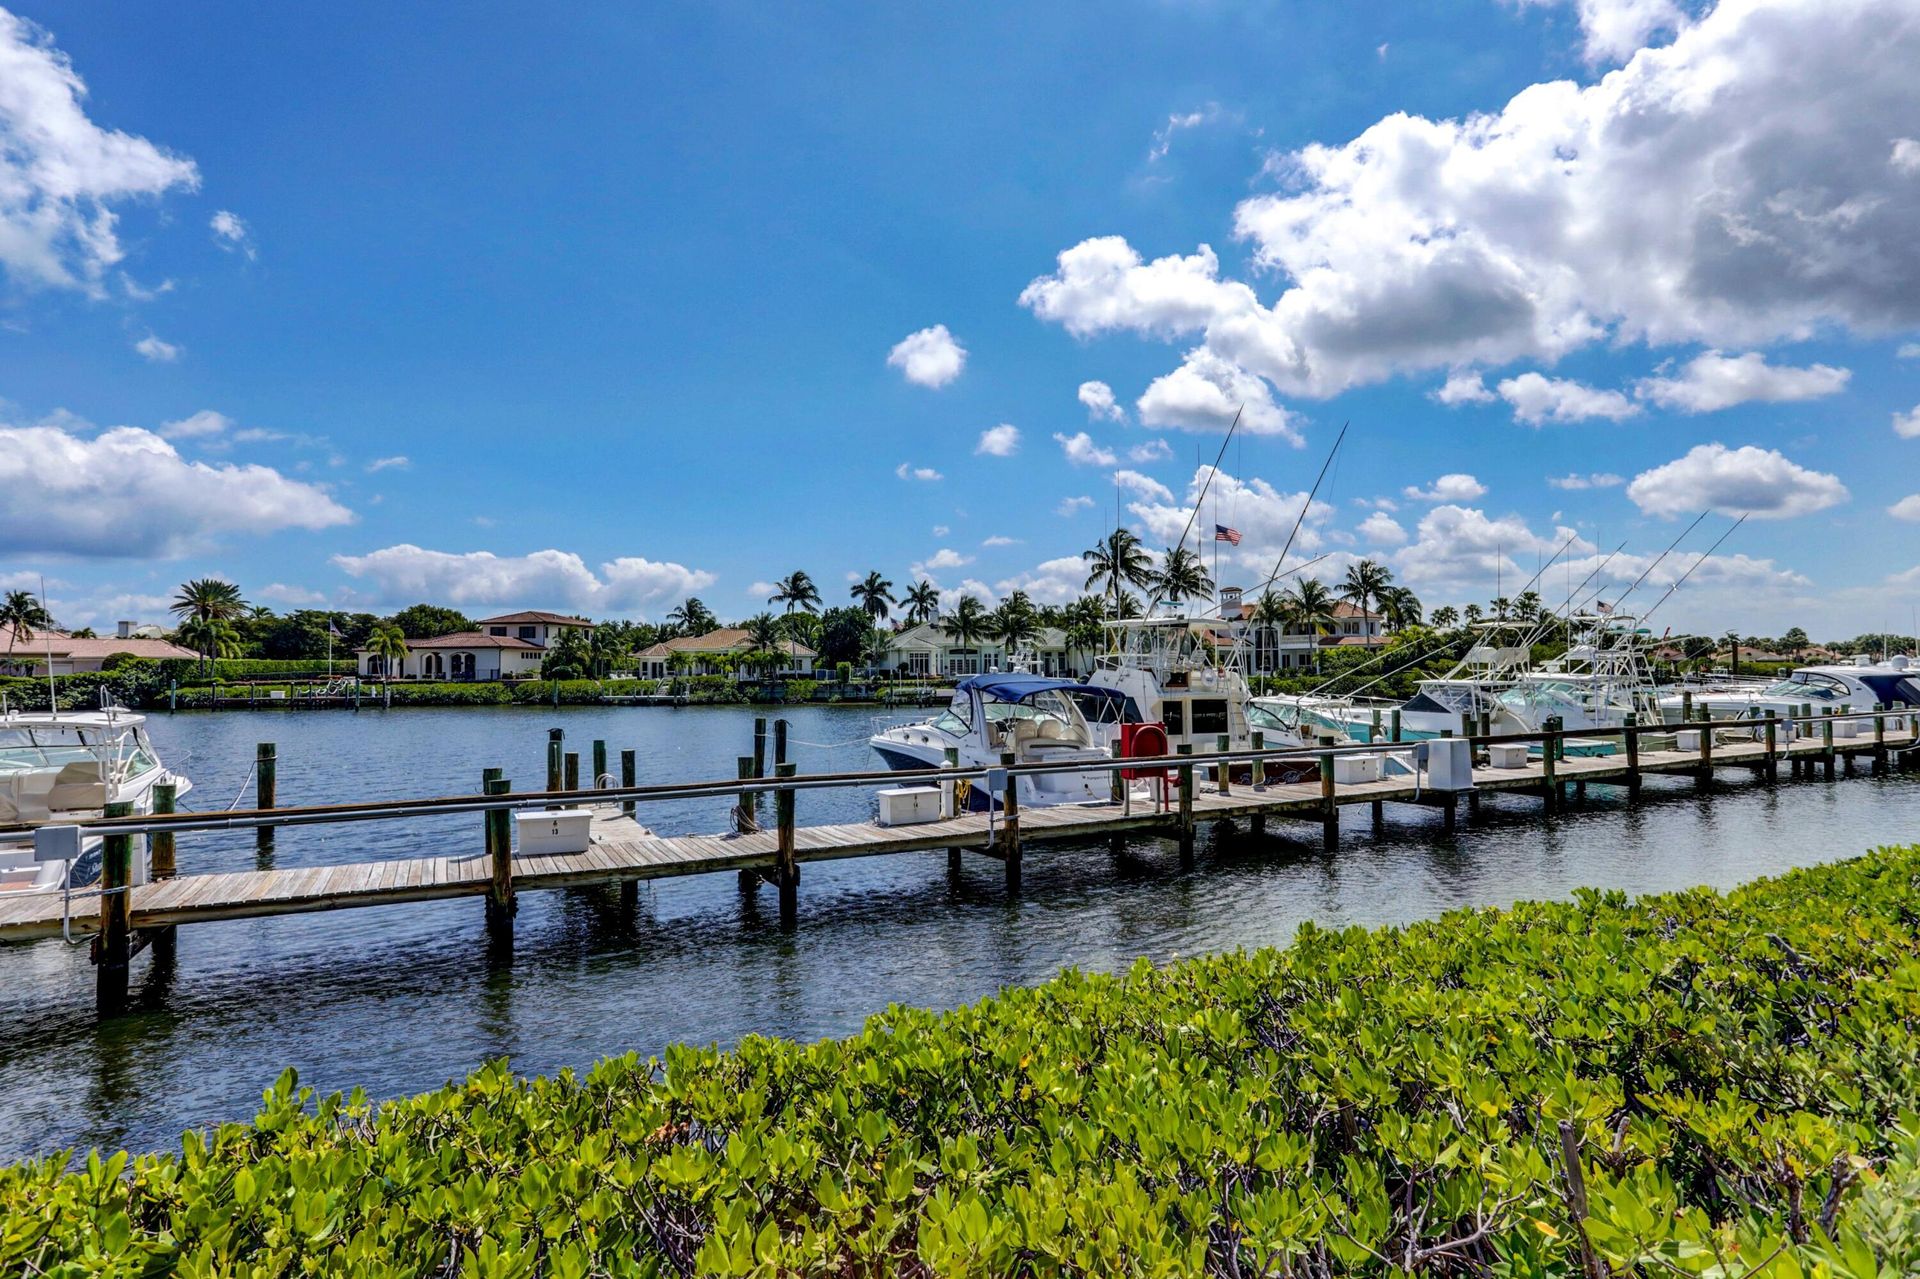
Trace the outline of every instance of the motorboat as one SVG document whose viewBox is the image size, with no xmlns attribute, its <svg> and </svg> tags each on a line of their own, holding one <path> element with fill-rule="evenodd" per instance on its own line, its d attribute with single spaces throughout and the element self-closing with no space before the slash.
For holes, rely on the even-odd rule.
<svg viewBox="0 0 1920 1279">
<path fill-rule="evenodd" d="M 1846 708 L 1856 711 L 1871 710 L 1875 705 L 1920 709 L 1920 670 L 1909 657 L 1900 654 L 1877 663 L 1867 656 L 1857 657 L 1852 664 L 1819 665 L 1796 668 L 1789 675 L 1757 689 L 1674 692 L 1659 698 L 1660 710 L 1668 721 L 1678 721 L 1688 706 L 1698 715 L 1704 710 L 1714 719 L 1764 718 L 1769 710 L 1781 718 L 1798 715 L 1802 707 L 1811 706 L 1816 712 Z"/>
<path fill-rule="evenodd" d="M 963 768 L 996 767 L 1009 752 L 1019 764 L 1071 763 L 1080 760 L 1106 762 L 1111 756 L 1097 739 L 1080 705 L 1091 696 L 1118 716 L 1120 696 L 1112 692 L 1089 692 L 1089 686 L 1024 672 L 997 672 L 966 677 L 956 686 L 950 705 L 929 720 L 890 727 L 870 737 L 869 746 L 894 770 L 942 768 L 951 749 Z M 1103 768 L 1017 775 L 1017 797 L 1022 808 L 1107 801 L 1112 795 L 1111 771 Z M 982 785 L 962 783 L 955 788 L 958 808 L 986 812 L 999 806 L 999 798 Z"/>
<path fill-rule="evenodd" d="M 1642 723 L 1660 722 L 1657 695 L 1645 655 L 1646 632 L 1638 627 L 1636 618 L 1618 613 L 1576 615 L 1568 619 L 1574 638 L 1563 654 L 1534 668 L 1519 671 L 1510 686 L 1496 694 L 1490 718 L 1493 733 L 1529 734 L 1543 732 L 1549 719 L 1557 719 L 1562 729 L 1621 728 L 1631 713 Z"/>
<path fill-rule="evenodd" d="M 1247 749 L 1251 741 L 1247 707 L 1251 694 L 1235 655 L 1236 650 L 1226 622 L 1216 618 L 1161 617 L 1108 621 L 1114 650 L 1098 658 L 1085 686 L 1121 697 L 1123 717 L 1163 724 L 1172 752 L 1185 743 L 1196 753 L 1213 752 L 1224 735 L 1233 750 Z"/>
<path fill-rule="evenodd" d="M 73 862 L 36 860 L 32 827 L 80 822 L 101 817 L 108 803 L 129 803 L 136 814 L 152 812 L 154 787 L 169 782 L 179 797 L 192 789 L 189 779 L 164 767 L 146 732 L 146 716 L 108 705 L 94 712 L 0 712 L 0 892 L 61 889 L 92 883 L 100 877 L 101 840 L 88 839 Z M 135 884 L 147 880 L 145 840 L 138 840 L 133 872 Z"/>
</svg>

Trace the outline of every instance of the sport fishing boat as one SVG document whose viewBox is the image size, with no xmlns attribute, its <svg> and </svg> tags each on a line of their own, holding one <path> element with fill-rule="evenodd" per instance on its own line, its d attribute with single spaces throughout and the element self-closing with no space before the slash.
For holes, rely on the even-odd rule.
<svg viewBox="0 0 1920 1279">
<path fill-rule="evenodd" d="M 1769 710 L 1782 717 L 1799 714 L 1800 708 L 1870 710 L 1876 705 L 1920 709 L 1920 671 L 1909 657 L 1900 654 L 1878 663 L 1863 654 L 1851 663 L 1800 667 L 1786 677 L 1756 689 L 1690 691 L 1688 698 L 1675 691 L 1658 699 L 1664 718 L 1676 722 L 1689 704 L 1697 715 L 1703 708 L 1714 719 L 1763 718 Z"/>
<path fill-rule="evenodd" d="M 1536 733 L 1544 730 L 1550 718 L 1557 718 L 1564 729 L 1618 728 L 1624 726 L 1627 714 L 1635 714 L 1642 723 L 1659 723 L 1658 697 L 1645 655 L 1646 631 L 1638 626 L 1636 618 L 1618 613 L 1575 615 L 1568 620 L 1575 639 L 1561 656 L 1517 674 L 1511 686 L 1496 695 L 1490 720 L 1494 733 Z"/>
<path fill-rule="evenodd" d="M 927 721 L 895 726 L 871 736 L 869 745 L 891 769 L 912 770 L 942 767 L 949 749 L 955 750 L 963 767 L 997 767 L 1007 751 L 1021 764 L 1106 761 L 1110 754 L 1097 742 L 1079 704 L 1090 692 L 1087 686 L 1023 672 L 995 673 L 963 678 L 946 709 Z M 1108 801 L 1111 795 L 1111 772 L 1066 770 L 1017 776 L 1017 798 L 1023 807 Z M 957 787 L 958 806 L 977 812 L 998 807 L 998 798 L 977 784 Z M 1099 701 L 1110 705 L 1120 700 L 1115 693 L 1094 693 Z"/>
<path fill-rule="evenodd" d="M 101 817 L 107 803 L 129 803 L 137 814 L 152 812 L 154 786 L 170 782 L 182 796 L 192 788 L 190 780 L 165 768 L 146 733 L 146 716 L 108 705 L 94 712 L 0 712 L 0 892 L 55 889 L 92 883 L 100 877 L 101 840 L 89 839 L 75 862 L 36 860 L 32 829 L 41 825 L 77 823 Z M 146 882 L 145 840 L 139 840 L 133 870 L 134 883 Z"/>
<path fill-rule="evenodd" d="M 1085 686 L 1122 698 L 1126 718 L 1163 724 L 1171 752 L 1186 743 L 1196 752 L 1213 752 L 1224 734 L 1232 749 L 1245 749 L 1251 743 L 1247 711 L 1250 693 L 1225 622 L 1215 618 L 1161 617 L 1108 621 L 1114 650 L 1098 658 Z"/>
</svg>

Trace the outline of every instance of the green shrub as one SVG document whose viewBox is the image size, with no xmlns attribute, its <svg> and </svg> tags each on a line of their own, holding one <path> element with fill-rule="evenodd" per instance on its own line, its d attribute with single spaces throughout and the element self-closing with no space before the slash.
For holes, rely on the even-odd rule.
<svg viewBox="0 0 1920 1279">
<path fill-rule="evenodd" d="M 1723 896 L 1702 889 L 1633 901 L 1603 892 L 1373 931 L 1302 926 L 1292 946 L 1095 977 L 1076 972 L 945 1014 L 892 1007 L 852 1038 L 806 1045 L 751 1036 L 734 1051 L 676 1047 L 660 1062 L 616 1057 L 579 1076 L 517 1081 L 500 1062 L 438 1092 L 375 1107 L 359 1094 L 318 1099 L 284 1074 L 252 1123 L 186 1134 L 179 1155 L 54 1158 L 0 1171 L 0 1271 L 25 1274 L 292 1273 L 515 1275 L 1454 1275 L 1873 1279 L 1916 1272 L 1920 1248 L 1920 849 L 1903 849 L 1757 883 Z"/>
<path fill-rule="evenodd" d="M 221 682 L 252 680 L 326 679 L 338 676 L 353 676 L 356 672 L 356 664 L 352 656 L 336 659 L 330 664 L 326 659 L 219 659 L 212 664 L 212 679 Z"/>
</svg>

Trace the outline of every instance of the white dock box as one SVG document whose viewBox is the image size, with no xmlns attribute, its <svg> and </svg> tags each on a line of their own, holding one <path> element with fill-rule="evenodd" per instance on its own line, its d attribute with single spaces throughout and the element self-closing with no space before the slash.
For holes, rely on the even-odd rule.
<svg viewBox="0 0 1920 1279">
<path fill-rule="evenodd" d="M 591 812 L 585 809 L 521 811 L 515 814 L 518 837 L 518 854 L 523 855 L 549 855 L 586 852 L 591 842 Z"/>
<path fill-rule="evenodd" d="M 1701 741 L 1701 730 L 1684 730 L 1677 733 L 1675 750 L 1680 753 L 1699 753 Z"/>
<path fill-rule="evenodd" d="M 1377 754 L 1339 754 L 1332 757 L 1334 780 L 1337 784 L 1352 784 L 1379 781 L 1381 774 L 1381 757 Z"/>
<path fill-rule="evenodd" d="M 877 792 L 879 807 L 878 821 L 881 826 L 887 827 L 926 823 L 939 820 L 941 815 L 941 791 L 937 786 L 905 787 L 883 789 Z"/>
<path fill-rule="evenodd" d="M 1504 743 L 1487 746 L 1490 766 L 1496 769 L 1515 770 L 1525 768 L 1529 761 L 1529 747 L 1524 743 Z"/>
<path fill-rule="evenodd" d="M 1445 791 L 1463 791 L 1473 789 L 1472 758 L 1470 743 L 1463 738 L 1438 738 L 1422 743 L 1426 750 L 1427 785 L 1431 789 Z"/>
<path fill-rule="evenodd" d="M 1835 738 L 1855 738 L 1860 735 L 1862 721 L 1851 719 L 1835 719 L 1833 726 Z"/>
</svg>

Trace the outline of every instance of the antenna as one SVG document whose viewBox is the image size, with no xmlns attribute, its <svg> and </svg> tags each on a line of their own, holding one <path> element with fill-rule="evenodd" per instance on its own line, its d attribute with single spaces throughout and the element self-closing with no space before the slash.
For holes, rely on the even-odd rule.
<svg viewBox="0 0 1920 1279">
<path fill-rule="evenodd" d="M 56 688 L 53 675 L 53 656 L 50 627 L 43 629 L 42 637 L 46 651 L 46 671 L 49 693 L 49 715 L 58 717 Z M 51 617 L 51 611 L 48 607 L 45 579 L 43 572 L 40 576 L 40 600 L 42 609 Z"/>
<path fill-rule="evenodd" d="M 1170 556 L 1175 551 L 1182 550 L 1205 501 L 1227 447 L 1233 437 L 1244 410 L 1243 402 L 1235 415 L 1217 453 L 1216 458 L 1196 499 L 1188 521 L 1176 546 L 1169 551 Z M 1154 610 L 1162 601 L 1157 596 L 1149 602 L 1143 614 L 1150 617 Z"/>
</svg>

